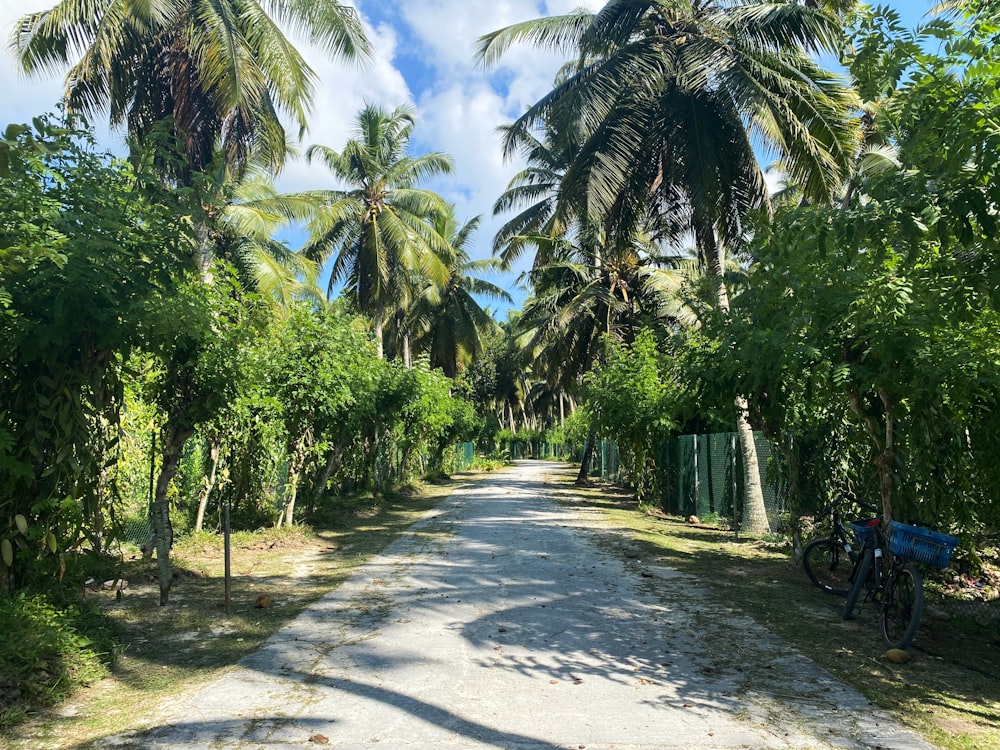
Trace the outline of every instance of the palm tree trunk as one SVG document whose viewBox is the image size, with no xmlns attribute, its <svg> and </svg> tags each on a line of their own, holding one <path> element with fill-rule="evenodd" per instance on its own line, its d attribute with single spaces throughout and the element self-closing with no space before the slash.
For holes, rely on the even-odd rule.
<svg viewBox="0 0 1000 750">
<path fill-rule="evenodd" d="M 374 334 L 377 352 L 377 356 L 379 360 L 384 360 L 383 330 L 384 326 L 383 315 L 382 311 L 377 311 L 375 315 L 373 323 L 374 327 Z"/>
<path fill-rule="evenodd" d="M 744 508 L 742 530 L 752 534 L 764 534 L 769 532 L 770 528 L 763 496 L 757 452 L 749 419 L 748 403 L 745 395 L 739 394 L 735 397 L 737 434 L 743 461 L 744 483 Z M 714 228 L 708 221 L 695 221 L 695 234 L 702 260 L 711 276 L 717 280 L 716 295 L 718 309 L 728 316 L 730 308 L 729 299 L 724 277 L 725 250 L 717 240 Z"/>
<path fill-rule="evenodd" d="M 196 228 L 198 268 L 204 283 L 210 286 L 214 281 L 214 275 L 212 272 L 212 263 L 214 255 L 214 244 L 211 235 L 209 220 L 206 218 L 205 220 L 198 222 Z"/>
<path fill-rule="evenodd" d="M 588 436 L 581 462 L 581 466 L 576 481 L 578 485 L 586 482 L 590 473 L 590 466 L 595 447 L 596 439 L 595 433 L 591 432 Z"/>
<path fill-rule="evenodd" d="M 735 402 L 737 413 L 737 429 L 744 469 L 744 515 L 742 521 L 742 530 L 752 534 L 765 534 L 771 532 L 764 502 L 757 454 L 753 431 L 748 418 L 748 405 L 744 396 L 737 396 Z"/>
</svg>

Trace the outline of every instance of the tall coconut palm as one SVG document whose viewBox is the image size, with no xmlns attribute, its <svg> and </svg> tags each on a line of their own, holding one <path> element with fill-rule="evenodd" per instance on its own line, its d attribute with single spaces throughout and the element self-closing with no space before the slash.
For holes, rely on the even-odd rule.
<svg viewBox="0 0 1000 750">
<path fill-rule="evenodd" d="M 419 321 L 420 334 L 416 344 L 428 353 L 432 367 L 440 367 L 447 376 L 454 378 L 460 369 L 467 366 L 483 349 L 482 334 L 496 325 L 491 315 L 480 306 L 473 295 L 477 295 L 512 304 L 511 296 L 501 288 L 474 275 L 499 269 L 495 259 L 472 260 L 467 249 L 473 235 L 479 226 L 480 220 L 478 216 L 459 227 L 453 206 L 449 206 L 449 211 L 432 219 L 436 232 L 448 242 L 447 255 L 441 259 L 448 272 L 448 278 L 443 286 L 427 283 L 412 316 Z"/>
<path fill-rule="evenodd" d="M 814 62 L 812 53 L 836 50 L 842 34 L 838 15 L 822 6 L 844 3 L 743 0 L 610 0 L 598 14 L 579 13 L 516 24 L 481 38 L 479 55 L 487 63 L 493 63 L 514 43 L 523 41 L 571 52 L 581 63 L 512 125 L 506 136 L 509 142 L 538 127 L 581 121 L 587 137 L 560 185 L 560 202 L 579 206 L 583 194 L 589 211 L 620 236 L 631 233 L 654 212 L 662 237 L 677 240 L 693 234 L 701 261 L 717 280 L 717 306 L 727 312 L 730 300 L 723 280 L 727 248 L 738 248 L 745 235 L 747 216 L 768 206 L 767 190 L 757 155 L 758 150 L 780 158 L 788 174 L 812 199 L 826 201 L 836 194 L 855 148 L 856 134 L 849 112 L 857 100 L 846 86 Z M 744 397 L 737 397 L 737 420 L 750 500 L 747 515 L 750 527 L 759 532 L 766 524 L 755 451 Z"/>
<path fill-rule="evenodd" d="M 307 159 L 321 161 L 337 179 L 352 186 L 348 189 L 316 192 L 326 204 L 309 226 L 310 237 L 304 254 L 322 264 L 334 255 L 328 293 L 340 282 L 364 314 L 372 316 L 379 356 L 384 357 L 383 332 L 389 312 L 409 308 L 413 273 L 443 287 L 448 283 L 448 269 L 440 259 L 450 252 L 448 243 L 428 219 L 447 210 L 447 204 L 434 192 L 416 187 L 420 180 L 452 171 L 452 158 L 436 151 L 414 157 L 405 154 L 414 125 L 412 109 L 403 105 L 391 112 L 369 104 L 358 115 L 353 137 L 340 152 L 323 145 L 312 145 L 306 150 Z"/>
<path fill-rule="evenodd" d="M 186 161 L 174 170 L 185 183 L 191 172 L 203 169 L 222 152 L 226 165 L 239 174 L 253 154 L 277 171 L 285 159 L 286 139 L 280 116 L 287 116 L 304 132 L 316 85 L 316 75 L 282 31 L 282 26 L 301 34 L 333 56 L 353 60 L 366 58 L 371 52 L 355 9 L 333 1 L 291 0 L 63 0 L 50 9 L 25 15 L 13 29 L 9 43 L 23 72 L 32 75 L 67 70 L 65 96 L 68 109 L 90 115 L 109 115 L 112 127 L 123 127 L 138 143 L 150 136 L 155 126 L 169 120 Z"/>
</svg>

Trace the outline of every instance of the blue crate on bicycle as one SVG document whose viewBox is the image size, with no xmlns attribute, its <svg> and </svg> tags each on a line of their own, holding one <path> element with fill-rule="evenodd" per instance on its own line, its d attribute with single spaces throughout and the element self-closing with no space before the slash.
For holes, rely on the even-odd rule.
<svg viewBox="0 0 1000 750">
<path fill-rule="evenodd" d="M 956 537 L 931 530 L 894 521 L 891 521 L 889 531 L 889 545 L 893 555 L 942 568 L 948 567 L 951 555 L 959 541 Z"/>
<path fill-rule="evenodd" d="M 861 546 L 867 541 L 874 541 L 880 521 L 878 517 L 848 522 L 853 531 L 858 545 Z"/>
</svg>

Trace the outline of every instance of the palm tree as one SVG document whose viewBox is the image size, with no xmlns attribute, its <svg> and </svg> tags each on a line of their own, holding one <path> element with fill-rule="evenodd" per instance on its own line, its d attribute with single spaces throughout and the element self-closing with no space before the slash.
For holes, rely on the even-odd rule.
<svg viewBox="0 0 1000 750">
<path fill-rule="evenodd" d="M 660 268 L 649 244 L 640 239 L 625 245 L 608 245 L 601 229 L 592 224 L 586 226 L 573 226 L 568 236 L 555 238 L 535 237 L 531 241 L 540 248 L 535 264 L 527 275 L 534 294 L 527 300 L 517 326 L 518 338 L 525 350 L 525 360 L 553 392 L 574 393 L 603 350 L 605 336 L 621 341 L 631 341 L 639 325 L 663 321 L 668 311 L 673 315 L 680 315 L 679 293 L 684 280 L 683 274 L 671 269 Z M 591 434 L 586 446 L 578 480 L 583 481 L 589 472 L 589 460 L 595 439 Z"/>
<path fill-rule="evenodd" d="M 432 219 L 436 232 L 448 242 L 447 255 L 440 259 L 449 272 L 445 286 L 427 283 L 412 316 L 418 321 L 422 332 L 415 343 L 429 354 L 432 367 L 439 367 L 449 377 L 454 378 L 460 369 L 465 367 L 483 351 L 482 333 L 497 325 L 492 316 L 481 307 L 473 295 L 478 295 L 509 303 L 513 301 L 506 291 L 473 275 L 496 270 L 499 265 L 495 259 L 472 260 L 466 248 L 479 225 L 480 217 L 476 217 L 459 227 L 454 212 L 454 206 L 449 206 L 449 211 Z"/>
<path fill-rule="evenodd" d="M 353 186 L 348 189 L 317 192 L 325 204 L 321 212 L 310 222 L 306 256 L 322 264 L 335 253 L 328 291 L 342 281 L 360 310 L 373 318 L 378 355 L 384 357 L 383 333 L 390 310 L 407 310 L 412 302 L 413 274 L 443 287 L 448 283 L 448 270 L 440 258 L 449 256 L 449 244 L 428 219 L 446 210 L 446 203 L 434 192 L 415 187 L 421 179 L 452 171 L 452 158 L 436 151 L 412 158 L 405 153 L 415 121 L 410 107 L 401 106 L 390 112 L 369 104 L 358 115 L 354 135 L 340 152 L 321 145 L 309 146 L 306 159 L 321 161 L 337 179 Z"/>
<path fill-rule="evenodd" d="M 813 61 L 811 53 L 835 50 L 842 31 L 837 15 L 816 3 L 702 0 L 610 0 L 598 14 L 579 13 L 516 24 L 481 38 L 480 57 L 492 64 L 516 41 L 571 51 L 580 63 L 508 129 L 508 144 L 539 127 L 565 128 L 580 121 L 587 136 L 559 186 L 559 202 L 577 206 L 584 194 L 588 210 L 618 236 L 628 236 L 654 213 L 660 238 L 677 241 L 692 234 L 701 262 L 717 280 L 716 305 L 725 313 L 730 305 L 723 278 L 727 249 L 741 246 L 749 214 L 768 207 L 767 190 L 755 149 L 779 157 L 789 176 L 813 200 L 828 201 L 835 195 L 855 148 L 856 131 L 848 113 L 856 100 L 848 88 Z M 737 420 L 749 494 L 748 522 L 758 532 L 767 523 L 745 397 L 736 398 Z"/>
<path fill-rule="evenodd" d="M 186 160 L 171 171 L 183 183 L 188 183 L 192 173 L 205 169 L 220 151 L 228 168 L 238 177 L 254 155 L 276 171 L 286 156 L 286 138 L 280 117 L 287 116 L 304 132 L 317 76 L 281 30 L 280 24 L 300 33 L 332 55 L 349 60 L 365 59 L 371 51 L 355 9 L 332 1 L 284 0 L 63 0 L 50 9 L 26 14 L 14 28 L 8 43 L 24 73 L 34 75 L 67 68 L 65 98 L 69 110 L 91 115 L 109 115 L 112 128 L 124 126 L 136 143 L 146 141 L 157 125 L 170 120 L 174 137 Z"/>
</svg>

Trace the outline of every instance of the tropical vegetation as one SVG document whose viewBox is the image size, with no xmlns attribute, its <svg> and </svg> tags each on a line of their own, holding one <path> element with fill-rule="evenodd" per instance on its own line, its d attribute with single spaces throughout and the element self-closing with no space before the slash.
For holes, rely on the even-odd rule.
<svg viewBox="0 0 1000 750">
<path fill-rule="evenodd" d="M 307 146 L 306 160 L 325 167 L 331 188 L 282 195 L 273 181 L 292 153 L 286 121 L 305 138 L 317 79 L 285 33 L 298 33 L 343 61 L 363 63 L 372 52 L 356 12 L 338 3 L 176 0 L 146 2 L 62 0 L 50 10 L 25 15 L 9 44 L 23 73 L 66 75 L 61 111 L 4 129 L 0 149 L 0 618 L 22 629 L 51 625 L 81 674 L 116 652 L 115 635 L 78 595 L 85 579 L 114 577 L 125 553 L 155 555 L 160 605 L 171 606 L 171 543 L 190 534 L 299 525 L 451 470 L 455 443 L 468 441 L 498 459 L 553 444 L 580 463 L 578 482 L 589 482 L 597 440 L 614 441 L 623 459 L 618 478 L 647 507 L 665 504 L 677 484 L 665 481 L 666 443 L 679 435 L 735 431 L 740 440 L 743 532 L 801 537 L 802 521 L 835 496 L 878 502 L 884 517 L 924 522 L 962 539 L 955 564 L 970 577 L 995 564 L 1000 525 L 1000 400 L 1000 266 L 995 262 L 1000 148 L 1000 14 L 985 0 L 942 3 L 917 30 L 904 28 L 893 11 L 841 1 L 610 0 L 601 10 L 520 22 L 479 39 L 479 59 L 489 66 L 522 43 L 560 51 L 568 59 L 548 93 L 502 130 L 503 150 L 521 163 L 492 209 L 504 222 L 492 240 L 493 258 L 476 257 L 480 217 L 462 217 L 431 185 L 455 166 L 449 154 L 415 149 L 416 110 L 409 105 L 364 105 L 345 144 Z M 105 117 L 129 138 L 126 158 L 102 152 L 82 116 Z M 509 294 L 485 276 L 517 268 L 527 296 L 498 321 L 485 303 L 513 304 Z M 0 660 L 20 681 L 65 679 L 62 671 L 32 672 L 8 652 Z M 19 692 L 8 707 L 0 680 L 0 725 L 46 691 Z M 781 491 L 782 519 L 763 506 L 763 478 Z M 278 239 L 293 224 L 307 236 L 300 248 Z M 755 453 L 762 435 L 774 448 L 766 468 Z M 837 58 L 842 74 L 818 63 Z"/>
</svg>

